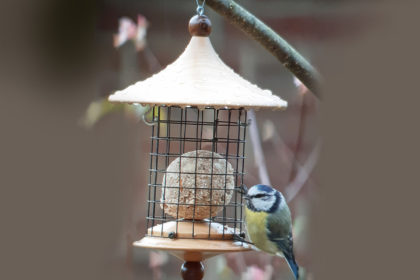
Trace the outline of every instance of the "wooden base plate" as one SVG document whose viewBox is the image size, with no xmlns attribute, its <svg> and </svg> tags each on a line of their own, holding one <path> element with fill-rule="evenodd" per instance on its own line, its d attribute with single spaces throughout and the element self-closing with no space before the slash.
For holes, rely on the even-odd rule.
<svg viewBox="0 0 420 280">
<path fill-rule="evenodd" d="M 139 247 L 160 250 L 166 251 L 184 261 L 195 262 L 201 261 L 220 254 L 231 252 L 243 252 L 251 250 L 241 246 L 235 245 L 233 240 L 211 240 L 189 239 L 173 239 L 157 237 L 144 237 L 144 238 L 133 243 L 134 247 Z"/>
<path fill-rule="evenodd" d="M 193 223 L 189 221 L 175 222 L 171 221 L 148 229 L 149 235 L 140 240 L 133 243 L 133 246 L 167 251 L 182 260 L 190 262 L 198 262 L 203 260 L 223 253 L 232 252 L 238 252 L 249 251 L 250 249 L 234 244 L 233 238 L 233 234 L 239 234 L 239 230 L 227 227 L 217 223 L 205 221 Z M 174 239 L 168 238 L 168 234 L 172 232 L 176 233 Z M 191 233 L 194 225 L 194 234 Z"/>
</svg>

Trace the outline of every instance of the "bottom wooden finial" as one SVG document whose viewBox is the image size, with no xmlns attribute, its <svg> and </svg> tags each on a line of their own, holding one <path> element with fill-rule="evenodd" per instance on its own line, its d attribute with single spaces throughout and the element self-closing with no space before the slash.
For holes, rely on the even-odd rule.
<svg viewBox="0 0 420 280">
<path fill-rule="evenodd" d="M 181 274 L 183 279 L 186 280 L 200 280 L 203 278 L 204 274 L 204 265 L 200 262 L 190 262 L 186 261 L 188 262 L 184 262 L 181 268 Z"/>
</svg>

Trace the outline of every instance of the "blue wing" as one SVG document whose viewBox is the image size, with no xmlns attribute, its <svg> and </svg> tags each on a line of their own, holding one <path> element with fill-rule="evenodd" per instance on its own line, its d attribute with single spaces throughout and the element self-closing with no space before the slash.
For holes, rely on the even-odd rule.
<svg viewBox="0 0 420 280">
<path fill-rule="evenodd" d="M 287 206 L 282 208 L 267 217 L 267 227 L 268 231 L 267 233 L 269 240 L 276 244 L 277 247 L 283 254 L 296 279 L 298 279 L 299 275 L 299 268 L 295 260 L 293 249 L 293 240 L 291 228 L 291 221 L 290 212 Z"/>
<path fill-rule="evenodd" d="M 295 279 L 299 279 L 299 268 L 295 260 L 293 252 L 291 257 L 285 257 L 290 268 L 292 270 L 295 277 Z"/>
<path fill-rule="evenodd" d="M 269 239 L 276 244 L 278 249 L 282 252 L 286 260 L 296 279 L 299 279 L 299 268 L 297 264 L 294 256 L 293 247 L 293 240 L 292 235 L 293 234 L 289 233 L 287 238 L 279 238 L 272 234 L 269 234 Z"/>
</svg>

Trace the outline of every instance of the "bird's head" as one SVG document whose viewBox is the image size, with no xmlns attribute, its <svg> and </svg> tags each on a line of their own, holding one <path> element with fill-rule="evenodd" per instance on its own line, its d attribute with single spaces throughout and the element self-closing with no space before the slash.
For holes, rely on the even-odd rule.
<svg viewBox="0 0 420 280">
<path fill-rule="evenodd" d="M 280 204 L 282 198 L 279 192 L 269 186 L 263 185 L 255 185 L 249 189 L 246 195 L 245 194 L 246 205 L 249 209 L 258 212 L 262 211 L 270 213 L 276 211 Z"/>
</svg>

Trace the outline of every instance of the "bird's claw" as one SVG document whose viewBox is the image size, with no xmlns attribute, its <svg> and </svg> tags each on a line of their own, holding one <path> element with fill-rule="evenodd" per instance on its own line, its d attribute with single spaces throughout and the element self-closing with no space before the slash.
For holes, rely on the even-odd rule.
<svg viewBox="0 0 420 280">
<path fill-rule="evenodd" d="M 237 234 L 233 234 L 233 240 L 245 243 L 252 245 L 254 245 L 254 243 L 248 241 L 244 238 Z"/>
</svg>

